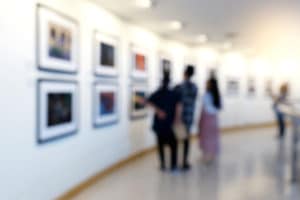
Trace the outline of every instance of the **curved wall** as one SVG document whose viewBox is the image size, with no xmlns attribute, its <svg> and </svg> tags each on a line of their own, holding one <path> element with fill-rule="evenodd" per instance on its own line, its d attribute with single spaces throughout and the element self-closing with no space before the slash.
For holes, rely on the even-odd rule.
<svg viewBox="0 0 300 200">
<path fill-rule="evenodd" d="M 158 70 L 159 56 L 163 53 L 170 56 L 174 64 L 174 82 L 181 81 L 184 64 L 190 62 L 197 65 L 198 74 L 195 79 L 201 86 L 201 92 L 203 93 L 203 81 L 211 63 L 204 61 L 200 50 L 190 48 L 177 42 L 163 40 L 154 34 L 136 26 L 124 22 L 110 13 L 88 1 L 82 0 L 42 0 L 38 2 L 34 0 L 11 0 L 1 4 L 0 12 L 0 25 L 1 29 L 0 48 L 1 57 L 0 61 L 1 69 L 0 77 L 1 105 L 0 128 L 1 132 L 0 153 L 0 193 L 3 199 L 26 199 L 30 200 L 53 199 L 100 171 L 103 170 L 134 153 L 154 145 L 154 137 L 150 130 L 150 119 L 130 121 L 128 108 L 130 80 L 128 76 L 130 67 L 129 54 L 129 47 L 132 42 L 139 44 L 148 49 L 150 70 L 149 75 L 149 88 L 152 90 L 157 87 L 159 79 L 157 75 Z M 35 44 L 36 40 L 35 23 L 36 19 L 35 10 L 37 3 L 41 3 L 72 17 L 79 22 L 80 30 L 80 69 L 77 75 L 66 75 L 39 71 L 36 66 Z M 43 145 L 37 145 L 36 140 L 36 82 L 37 78 L 45 78 L 65 80 L 78 80 L 80 89 L 80 129 L 77 135 Z M 96 129 L 92 125 L 92 92 L 91 87 L 95 78 L 93 74 L 92 59 L 93 31 L 96 30 L 117 36 L 120 40 L 120 75 L 119 79 L 120 89 L 120 99 L 121 114 L 119 123 L 112 126 Z M 225 109 L 221 116 L 222 127 L 269 122 L 273 120 L 269 100 L 263 97 L 259 97 L 250 101 L 245 96 L 243 91 L 239 98 L 225 98 Z M 233 63 L 219 67 L 219 73 L 221 85 L 225 84 L 227 76 L 238 76 L 244 86 L 248 68 L 245 63 L 237 69 L 231 69 Z M 264 78 L 261 77 L 260 84 L 261 86 Z"/>
</svg>

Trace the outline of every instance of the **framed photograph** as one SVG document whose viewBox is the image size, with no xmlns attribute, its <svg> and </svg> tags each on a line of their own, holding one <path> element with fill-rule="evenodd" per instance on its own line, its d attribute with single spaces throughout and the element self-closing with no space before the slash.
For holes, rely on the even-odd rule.
<svg viewBox="0 0 300 200">
<path fill-rule="evenodd" d="M 108 76 L 113 77 L 118 75 L 118 54 L 117 50 L 119 41 L 116 37 L 110 36 L 97 32 L 95 32 L 95 53 L 94 58 L 95 74 L 99 76 Z"/>
<path fill-rule="evenodd" d="M 168 71 L 171 75 L 172 66 L 172 62 L 168 59 L 165 58 L 161 59 L 161 72 L 163 75 L 163 72 Z"/>
<path fill-rule="evenodd" d="M 255 79 L 253 77 L 249 77 L 247 80 L 247 95 L 248 97 L 252 97 L 256 96 L 256 92 L 257 92 L 256 88 Z"/>
<path fill-rule="evenodd" d="M 70 73 L 76 73 L 78 69 L 78 58 L 79 30 L 78 25 L 76 21 L 52 9 L 45 6 L 39 4 L 37 8 L 37 60 L 39 69 L 43 70 Z"/>
<path fill-rule="evenodd" d="M 78 96 L 78 87 L 77 82 L 69 81 L 63 81 L 40 79 L 42 80 L 38 80 L 38 102 L 37 116 L 38 138 L 37 136 L 38 143 L 45 143 L 49 141 L 57 139 L 77 133 L 78 127 L 78 113 L 79 109 Z"/>
<path fill-rule="evenodd" d="M 273 94 L 273 81 L 271 79 L 267 79 L 266 81 L 265 79 L 264 90 L 264 96 L 269 97 Z"/>
<path fill-rule="evenodd" d="M 236 78 L 229 78 L 227 79 L 226 88 L 226 92 L 228 96 L 238 96 L 239 94 L 240 87 L 239 82 L 240 81 Z"/>
<path fill-rule="evenodd" d="M 119 96 L 118 92 L 119 88 L 118 83 L 101 82 L 97 82 L 94 84 L 93 111 L 94 127 L 100 127 L 114 124 L 118 122 L 119 118 L 119 107 L 118 109 L 119 101 Z"/>
<path fill-rule="evenodd" d="M 148 109 L 147 109 L 146 105 L 139 103 L 140 102 L 136 100 L 139 98 L 147 98 L 148 89 L 147 86 L 143 85 L 135 85 L 131 87 L 130 103 L 130 107 L 131 119 L 136 119 L 143 118 L 147 117 L 148 113 Z"/>
<path fill-rule="evenodd" d="M 132 78 L 136 79 L 137 80 L 141 80 L 143 81 L 147 80 L 148 76 L 148 61 L 147 54 L 146 50 L 136 46 L 132 45 L 131 50 L 132 56 Z"/>
</svg>

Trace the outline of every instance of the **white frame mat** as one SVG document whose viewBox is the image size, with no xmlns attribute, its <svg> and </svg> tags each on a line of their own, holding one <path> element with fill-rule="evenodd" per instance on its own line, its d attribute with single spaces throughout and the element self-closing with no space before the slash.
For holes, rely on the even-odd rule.
<svg viewBox="0 0 300 200">
<path fill-rule="evenodd" d="M 93 118 L 94 126 L 95 128 L 105 126 L 111 125 L 117 123 L 119 120 L 119 84 L 117 83 L 111 83 L 95 82 L 94 86 L 93 101 Z M 99 114 L 101 99 L 100 101 L 99 94 L 102 92 L 114 92 L 115 96 L 114 97 L 114 114 L 113 114 L 106 116 L 102 116 Z"/>
<path fill-rule="evenodd" d="M 38 143 L 45 143 L 49 141 L 61 138 L 66 136 L 75 134 L 78 129 L 78 122 L 79 102 L 78 86 L 77 82 L 73 81 L 63 81 L 55 80 L 40 79 L 38 82 L 38 112 L 37 118 L 38 134 Z M 48 99 L 47 97 L 49 93 L 62 93 L 60 92 L 68 93 L 72 93 L 72 121 L 69 123 L 60 124 L 52 127 L 48 127 L 47 123 L 48 119 Z"/>
<path fill-rule="evenodd" d="M 114 77 L 119 75 L 119 40 L 117 37 L 106 35 L 106 34 L 95 31 L 94 40 L 94 65 L 95 75 L 100 76 L 107 76 Z M 112 66 L 102 65 L 101 54 L 101 48 L 100 46 L 102 43 L 108 45 L 112 46 L 114 49 L 114 66 Z"/>
<path fill-rule="evenodd" d="M 39 69 L 49 71 L 71 73 L 76 73 L 78 70 L 78 64 L 79 34 L 79 27 L 76 21 L 60 13 L 55 11 L 52 9 L 45 6 L 39 4 L 37 8 L 37 60 Z M 55 23 L 60 25 L 70 30 L 72 40 L 70 56 L 70 61 L 65 60 L 56 58 L 49 57 L 49 45 L 48 47 L 49 39 L 49 31 L 48 26 L 49 22 Z"/>
</svg>

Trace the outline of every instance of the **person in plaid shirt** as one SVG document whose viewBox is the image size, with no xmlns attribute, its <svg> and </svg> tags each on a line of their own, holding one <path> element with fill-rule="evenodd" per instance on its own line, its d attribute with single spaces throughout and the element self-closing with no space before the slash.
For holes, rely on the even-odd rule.
<svg viewBox="0 0 300 200">
<path fill-rule="evenodd" d="M 190 144 L 190 133 L 194 118 L 194 114 L 195 106 L 198 90 L 197 86 L 191 80 L 191 79 L 194 74 L 194 67 L 190 65 L 188 65 L 185 70 L 184 75 L 184 80 L 182 84 L 177 85 L 174 89 L 180 97 L 183 106 L 182 113 L 182 120 L 187 130 L 188 135 L 186 139 L 184 139 L 184 150 L 183 165 L 183 169 L 186 170 L 190 169 L 190 165 L 188 161 L 189 148 Z"/>
</svg>

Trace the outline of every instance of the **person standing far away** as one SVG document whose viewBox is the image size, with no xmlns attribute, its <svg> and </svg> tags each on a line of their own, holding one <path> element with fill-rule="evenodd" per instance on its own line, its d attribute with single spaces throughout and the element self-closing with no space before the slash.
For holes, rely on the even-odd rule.
<svg viewBox="0 0 300 200">
<path fill-rule="evenodd" d="M 286 123 L 284 113 L 282 113 L 279 109 L 279 105 L 281 104 L 285 104 L 287 103 L 287 99 L 289 88 L 287 83 L 283 83 L 280 88 L 280 92 L 278 96 L 271 94 L 271 96 L 274 102 L 273 107 L 277 119 L 278 129 L 278 137 L 279 139 L 283 139 L 285 135 L 286 125 Z"/>
<path fill-rule="evenodd" d="M 203 159 L 205 163 L 209 163 L 216 159 L 219 153 L 220 149 L 220 134 L 218 120 L 218 113 L 222 107 L 221 102 L 221 98 L 218 85 L 218 81 L 214 75 L 206 82 L 206 89 L 205 93 L 203 97 L 203 103 L 201 115 L 199 123 L 199 133 L 200 147 L 203 153 Z"/>
<path fill-rule="evenodd" d="M 196 84 L 191 81 L 195 71 L 194 66 L 190 65 L 188 65 L 185 70 L 184 73 L 184 81 L 180 84 L 175 87 L 174 90 L 180 97 L 182 104 L 182 121 L 185 127 L 187 132 L 187 136 L 186 137 L 183 141 L 183 164 L 182 169 L 185 170 L 189 170 L 191 166 L 190 165 L 188 161 L 188 158 L 190 146 L 190 142 L 191 128 L 194 120 L 194 116 L 195 106 L 198 90 Z"/>
<path fill-rule="evenodd" d="M 179 123 L 180 121 L 181 104 L 178 95 L 174 91 L 169 89 L 170 77 L 169 71 L 164 71 L 164 75 L 162 83 L 158 90 L 157 90 L 147 99 L 147 104 L 154 109 L 155 114 L 153 122 L 153 129 L 156 135 L 159 157 L 161 165 L 161 170 L 163 171 L 166 169 L 165 160 L 164 146 L 167 145 L 171 148 L 171 171 L 177 171 L 177 142 L 173 128 L 174 123 Z"/>
</svg>

